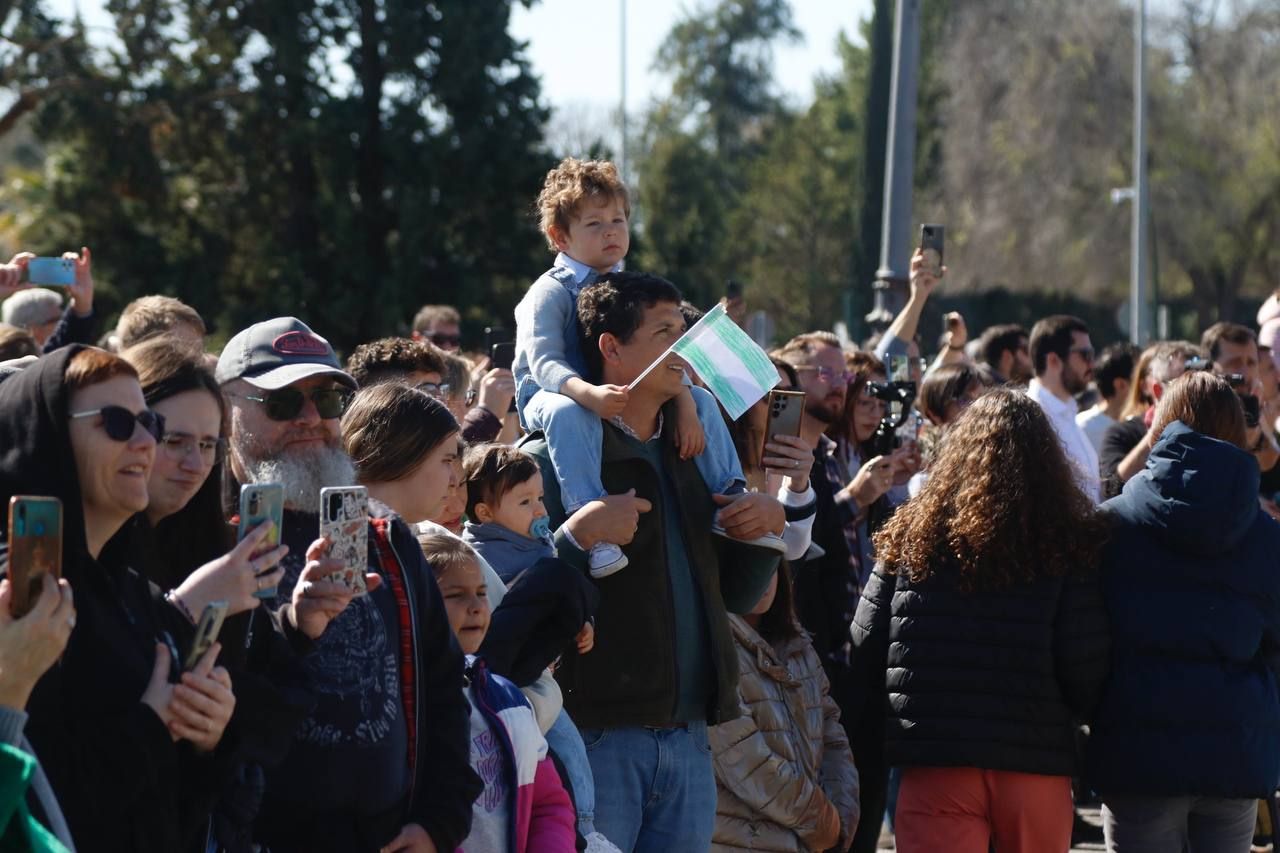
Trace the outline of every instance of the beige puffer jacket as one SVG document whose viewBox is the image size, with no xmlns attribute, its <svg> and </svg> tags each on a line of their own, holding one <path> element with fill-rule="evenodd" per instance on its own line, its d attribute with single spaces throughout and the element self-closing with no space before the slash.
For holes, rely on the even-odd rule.
<svg viewBox="0 0 1280 853">
<path fill-rule="evenodd" d="M 791 640 L 776 650 L 738 616 L 730 616 L 730 625 L 737 646 L 741 675 L 738 694 L 745 715 L 708 730 L 719 796 L 712 851 L 756 850 L 801 853 L 832 848 L 847 850 L 858 822 L 858 773 L 819 658 L 806 634 Z"/>
</svg>

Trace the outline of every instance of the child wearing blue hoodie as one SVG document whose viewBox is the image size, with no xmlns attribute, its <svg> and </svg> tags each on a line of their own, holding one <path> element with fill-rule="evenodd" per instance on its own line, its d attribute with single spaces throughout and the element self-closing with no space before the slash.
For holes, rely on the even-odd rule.
<svg viewBox="0 0 1280 853">
<path fill-rule="evenodd" d="M 547 512 L 543 503 L 543 482 L 539 466 L 533 457 L 514 446 L 491 444 L 474 447 L 468 452 L 463 463 L 464 487 L 467 493 L 466 518 L 463 539 L 480 554 L 509 586 L 541 560 L 556 558 Z M 564 765 L 578 810 L 580 833 L 588 838 L 594 835 L 594 781 L 580 734 L 567 713 L 562 710 L 546 735 L 548 744 Z M 578 653 L 586 653 L 594 644 L 594 626 L 588 621 L 576 638 Z"/>
<path fill-rule="evenodd" d="M 535 459 L 514 446 L 491 444 L 472 448 L 465 457 L 463 468 L 467 498 L 465 527 L 463 537 L 498 573 L 508 585 L 520 574 L 540 559 L 554 557 L 555 551 L 547 513 L 543 501 L 543 483 L 539 467 Z"/>
</svg>

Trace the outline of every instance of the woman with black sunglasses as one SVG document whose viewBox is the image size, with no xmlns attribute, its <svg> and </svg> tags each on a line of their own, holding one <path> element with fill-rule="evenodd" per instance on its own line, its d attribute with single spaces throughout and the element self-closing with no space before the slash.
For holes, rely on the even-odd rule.
<svg viewBox="0 0 1280 853">
<path fill-rule="evenodd" d="M 29 701 L 27 734 L 41 759 L 79 850 L 175 851 L 188 847 L 209 816 L 193 807 L 219 772 L 215 754 L 235 703 L 228 672 L 212 664 L 219 650 L 216 644 L 191 671 L 179 673 L 175 656 L 190 645 L 193 627 L 133 569 L 128 537 L 119 535 L 129 519 L 146 508 L 157 439 L 164 435 L 163 419 L 147 407 L 133 367 L 114 354 L 74 345 L 50 354 L 0 386 L 0 499 L 22 494 L 57 496 L 63 505 L 63 574 L 75 589 L 76 621 L 64 656 L 38 681 Z"/>
</svg>

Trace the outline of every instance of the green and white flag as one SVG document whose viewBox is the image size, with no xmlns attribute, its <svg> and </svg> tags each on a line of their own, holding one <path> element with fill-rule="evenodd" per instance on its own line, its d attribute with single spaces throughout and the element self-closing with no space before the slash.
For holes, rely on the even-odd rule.
<svg viewBox="0 0 1280 853">
<path fill-rule="evenodd" d="M 780 381 L 777 369 L 763 350 L 728 317 L 722 304 L 717 304 L 631 385 L 637 384 L 647 373 L 673 353 L 682 357 L 698 375 L 706 386 L 717 398 L 733 421 L 738 419 Z"/>
</svg>

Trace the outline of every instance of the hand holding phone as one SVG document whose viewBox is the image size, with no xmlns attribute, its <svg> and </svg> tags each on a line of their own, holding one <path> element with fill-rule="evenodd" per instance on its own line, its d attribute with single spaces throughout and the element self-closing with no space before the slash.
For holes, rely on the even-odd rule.
<svg viewBox="0 0 1280 853">
<path fill-rule="evenodd" d="M 272 522 L 273 528 L 249 556 L 252 560 L 272 550 L 279 545 L 280 533 L 283 523 L 284 496 L 282 484 L 248 484 L 241 487 L 237 540 L 242 541 L 254 530 L 266 522 Z M 277 591 L 275 583 L 255 591 L 254 598 L 269 599 L 275 597 Z M 272 569 L 267 569 L 262 574 L 269 574 Z"/>
<path fill-rule="evenodd" d="M 330 541 L 329 556 L 340 561 L 343 568 L 327 578 L 342 584 L 358 596 L 367 592 L 365 576 L 368 565 L 368 493 L 365 487 L 324 487 L 320 493 L 320 536 Z"/>
<path fill-rule="evenodd" d="M 777 453 L 770 453 L 768 445 L 773 442 L 775 436 L 799 436 L 801 431 L 806 394 L 802 392 L 773 389 L 767 395 L 768 418 L 762 455 L 762 467 L 794 472 L 798 466 L 793 464 L 796 460 L 779 457 Z"/>
<path fill-rule="evenodd" d="M 194 669 L 196 665 L 217 640 L 229 608 L 228 601 L 214 601 L 206 605 L 196 626 L 195 633 L 183 661 L 182 671 L 188 672 Z"/>
</svg>

